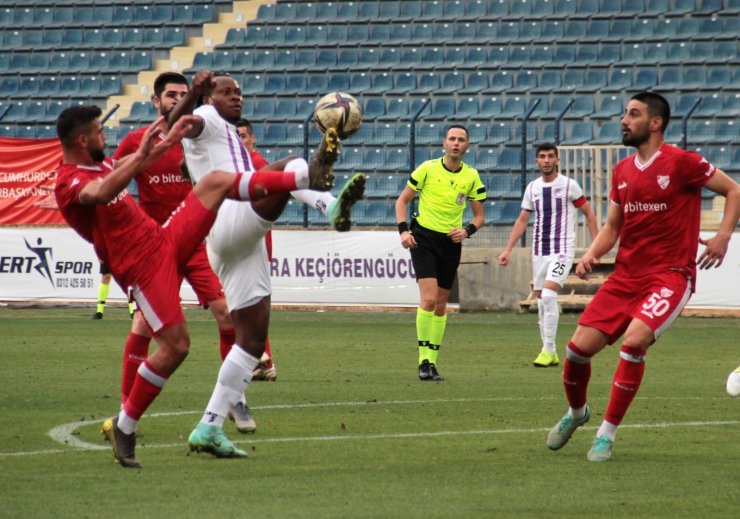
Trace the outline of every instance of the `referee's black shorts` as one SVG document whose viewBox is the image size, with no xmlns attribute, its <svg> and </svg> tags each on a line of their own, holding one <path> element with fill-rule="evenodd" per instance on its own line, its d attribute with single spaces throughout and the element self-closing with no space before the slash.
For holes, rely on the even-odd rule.
<svg viewBox="0 0 740 519">
<path fill-rule="evenodd" d="M 430 230 L 413 221 L 409 228 L 417 244 L 415 248 L 410 249 L 412 261 L 417 280 L 424 278 L 436 278 L 438 287 L 448 290 L 452 288 L 461 257 L 462 244 L 453 242 L 446 234 Z"/>
</svg>

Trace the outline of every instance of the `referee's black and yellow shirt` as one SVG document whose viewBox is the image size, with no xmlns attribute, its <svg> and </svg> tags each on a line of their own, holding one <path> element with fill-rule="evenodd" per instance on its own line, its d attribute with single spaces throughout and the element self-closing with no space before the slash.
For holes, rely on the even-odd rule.
<svg viewBox="0 0 740 519">
<path fill-rule="evenodd" d="M 463 214 L 467 204 L 467 200 L 486 201 L 486 190 L 480 178 L 478 171 L 463 162 L 460 171 L 454 172 L 449 170 L 444 166 L 443 158 L 424 161 L 411 175 L 407 185 L 413 190 L 420 193 L 417 220 L 418 224 L 425 228 L 446 234 L 455 228 L 462 227 Z"/>
</svg>

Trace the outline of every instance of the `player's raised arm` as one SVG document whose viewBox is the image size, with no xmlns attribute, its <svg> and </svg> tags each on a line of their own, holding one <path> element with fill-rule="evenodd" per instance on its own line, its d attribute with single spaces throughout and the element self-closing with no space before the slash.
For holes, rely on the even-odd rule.
<svg viewBox="0 0 740 519">
<path fill-rule="evenodd" d="M 179 101 L 170 114 L 168 121 L 170 128 L 174 127 L 178 120 L 185 115 L 192 115 L 193 111 L 201 98 L 204 96 L 208 96 L 216 85 L 213 72 L 206 70 L 200 70 L 193 78 L 191 90 Z M 183 138 L 193 138 L 198 136 L 202 131 L 204 126 L 204 122 L 202 118 L 196 116 L 197 120 L 193 123 L 192 127 Z"/>
</svg>

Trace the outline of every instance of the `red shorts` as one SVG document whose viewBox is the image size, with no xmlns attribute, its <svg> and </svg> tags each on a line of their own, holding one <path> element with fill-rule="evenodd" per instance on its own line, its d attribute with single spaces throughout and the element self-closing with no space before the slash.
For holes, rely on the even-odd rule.
<svg viewBox="0 0 740 519">
<path fill-rule="evenodd" d="M 204 308 L 208 308 L 208 303 L 225 298 L 222 287 L 218 278 L 211 267 L 207 254 L 205 243 L 201 243 L 191 258 L 181 270 L 180 282 L 182 282 L 183 277 L 187 279 L 198 298 L 199 302 Z"/>
<path fill-rule="evenodd" d="M 692 288 L 690 280 L 681 273 L 674 271 L 666 271 L 635 278 L 612 274 L 599 289 L 579 319 L 578 324 L 600 330 L 609 337 L 609 344 L 613 344 L 626 330 L 632 319 L 638 319 L 645 323 L 654 333 L 656 339 L 673 323 L 689 300 Z"/>
<path fill-rule="evenodd" d="M 216 214 L 203 206 L 192 191 L 182 204 L 175 210 L 170 218 L 161 228 L 164 238 L 164 245 L 157 255 L 145 259 L 145 268 L 137 278 L 135 285 L 131 287 L 139 309 L 155 335 L 167 328 L 184 321 L 184 315 L 181 308 L 179 293 L 181 281 L 179 271 L 183 269 L 185 264 L 203 243 L 216 218 Z"/>
</svg>

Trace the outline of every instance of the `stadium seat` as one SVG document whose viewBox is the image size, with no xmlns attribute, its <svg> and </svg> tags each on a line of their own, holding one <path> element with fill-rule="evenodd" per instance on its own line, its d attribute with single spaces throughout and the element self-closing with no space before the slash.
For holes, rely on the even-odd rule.
<svg viewBox="0 0 740 519">
<path fill-rule="evenodd" d="M 644 91 L 652 89 L 657 84 L 658 80 L 657 71 L 654 69 L 642 69 L 637 72 L 634 83 L 631 87 L 627 88 L 627 91 Z"/>
<path fill-rule="evenodd" d="M 454 114 L 455 113 L 456 118 L 461 119 L 476 118 L 479 113 L 479 108 L 478 101 L 477 97 L 462 97 L 458 100 Z"/>
<path fill-rule="evenodd" d="M 500 70 L 493 73 L 490 81 L 490 85 L 482 93 L 493 93 L 502 94 L 508 91 L 513 85 L 513 76 L 508 70 Z"/>
<path fill-rule="evenodd" d="M 537 74 L 530 70 L 522 70 L 516 74 L 513 86 L 508 91 L 512 93 L 524 93 L 532 89 L 537 87 Z"/>
<path fill-rule="evenodd" d="M 585 144 L 593 140 L 593 127 L 591 123 L 577 122 L 570 127 L 570 132 L 566 132 L 568 136 L 562 141 L 562 144 L 571 145 L 578 145 Z"/>
<path fill-rule="evenodd" d="M 496 145 L 505 144 L 512 140 L 512 131 L 511 124 L 507 122 L 493 122 L 488 129 L 488 138 L 485 144 L 492 145 Z"/>
<path fill-rule="evenodd" d="M 488 73 L 480 71 L 474 71 L 466 75 L 465 80 L 465 84 L 463 88 L 459 89 L 458 93 L 462 94 L 479 93 L 484 91 L 489 87 L 488 78 Z"/>
<path fill-rule="evenodd" d="M 692 116 L 699 117 L 714 117 L 720 115 L 723 109 L 724 101 L 722 95 L 714 93 L 714 94 L 704 96 L 700 104 L 694 112 Z"/>
<path fill-rule="evenodd" d="M 607 84 L 607 69 L 597 68 L 599 69 L 590 69 L 586 71 L 583 85 L 578 89 L 582 92 L 600 92 Z"/>
<path fill-rule="evenodd" d="M 416 125 L 416 134 L 415 136 L 417 144 L 437 144 L 443 142 L 442 133 L 444 124 L 432 123 L 421 123 Z"/>
<path fill-rule="evenodd" d="M 599 130 L 598 137 L 592 142 L 595 144 L 601 144 L 608 145 L 621 143 L 621 123 L 615 122 L 605 122 Z"/>
<path fill-rule="evenodd" d="M 430 93 L 438 91 L 441 88 L 440 83 L 440 77 L 438 73 L 434 72 L 428 72 L 430 73 L 425 73 L 420 76 L 417 88 L 416 93 Z"/>
<path fill-rule="evenodd" d="M 445 94 L 455 94 L 464 88 L 464 76 L 461 72 L 455 71 L 447 72 L 442 76 L 440 87 L 436 91 L 436 93 Z"/>
<path fill-rule="evenodd" d="M 389 94 L 396 95 L 406 94 L 407 93 L 416 91 L 417 87 L 417 77 L 415 73 L 411 72 L 402 72 L 395 76 L 393 87 L 385 91 Z"/>
<path fill-rule="evenodd" d="M 613 92 L 624 91 L 632 85 L 632 75 L 630 69 L 613 69 L 609 77 L 609 82 L 602 90 L 605 92 Z"/>
<path fill-rule="evenodd" d="M 455 116 L 455 99 L 448 97 L 435 99 L 432 103 L 432 109 L 430 114 L 425 118 L 428 120 L 445 120 Z"/>
<path fill-rule="evenodd" d="M 565 115 L 565 119 L 583 119 L 590 116 L 594 111 L 594 98 L 591 96 L 577 96 L 573 104 L 569 110 Z"/>
<path fill-rule="evenodd" d="M 557 92 L 562 92 L 564 93 L 577 91 L 584 86 L 585 79 L 583 70 L 579 69 L 569 69 L 564 72 L 562 80 L 561 86 Z"/>
<path fill-rule="evenodd" d="M 502 111 L 499 116 L 501 119 L 520 119 L 522 115 L 526 112 L 526 101 L 524 97 L 510 97 L 505 100 Z"/>
<path fill-rule="evenodd" d="M 486 97 L 482 99 L 480 106 L 480 117 L 486 119 L 491 119 L 495 120 L 501 114 L 503 107 L 503 102 L 501 98 L 497 97 Z"/>
<path fill-rule="evenodd" d="M 385 102 L 383 98 L 369 98 L 365 103 L 363 114 L 363 118 L 366 120 L 373 120 L 381 117 L 385 115 L 386 111 L 386 106 Z"/>
<path fill-rule="evenodd" d="M 740 117 L 740 93 L 731 94 L 731 93 L 726 96 L 724 101 L 723 110 L 720 116 L 723 117 Z M 737 165 L 740 167 L 740 164 Z"/>
<path fill-rule="evenodd" d="M 623 102 L 621 96 L 603 96 L 599 109 L 591 115 L 591 119 L 610 119 L 619 116 L 623 113 Z"/>
<path fill-rule="evenodd" d="M 371 74 L 371 87 L 365 90 L 364 94 L 383 94 L 392 90 L 394 77 L 391 72 L 380 72 Z"/>
</svg>

